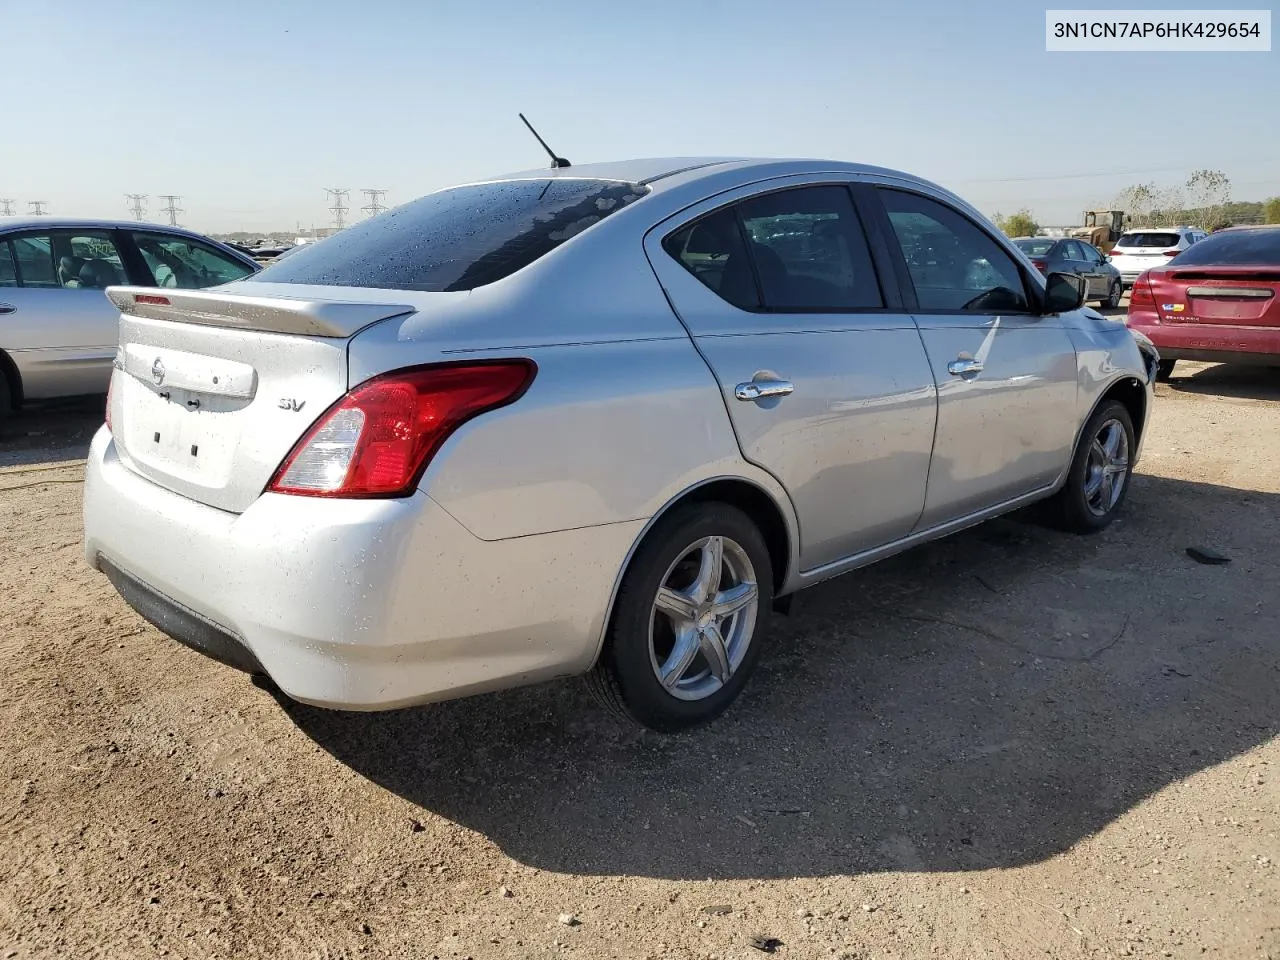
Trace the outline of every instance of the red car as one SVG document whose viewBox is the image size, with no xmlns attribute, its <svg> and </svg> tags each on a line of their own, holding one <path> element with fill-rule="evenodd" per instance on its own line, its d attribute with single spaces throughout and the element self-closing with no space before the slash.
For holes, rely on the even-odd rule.
<svg viewBox="0 0 1280 960">
<path fill-rule="evenodd" d="M 1140 273 L 1131 292 L 1127 324 L 1150 338 L 1160 352 L 1158 379 L 1167 379 L 1178 359 L 1214 362 L 1280 365 L 1280 225 L 1229 228 L 1210 235 L 1162 265 Z"/>
</svg>

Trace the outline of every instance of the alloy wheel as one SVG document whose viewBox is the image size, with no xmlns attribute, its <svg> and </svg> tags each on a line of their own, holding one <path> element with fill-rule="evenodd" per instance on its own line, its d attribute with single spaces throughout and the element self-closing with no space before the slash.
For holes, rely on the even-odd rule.
<svg viewBox="0 0 1280 960">
<path fill-rule="evenodd" d="M 680 700 L 701 700 L 722 689 L 742 663 L 756 628 L 759 592 L 755 570 L 744 548 L 729 537 L 709 536 L 690 544 L 667 569 L 654 599 L 649 628 L 649 658 L 658 681 L 667 693 Z"/>
<path fill-rule="evenodd" d="M 1127 481 L 1129 470 L 1129 440 L 1127 432 L 1118 419 L 1108 419 L 1100 426 L 1091 443 L 1086 466 L 1084 492 L 1086 503 L 1091 513 L 1100 518 L 1109 514 L 1119 501 Z"/>
</svg>

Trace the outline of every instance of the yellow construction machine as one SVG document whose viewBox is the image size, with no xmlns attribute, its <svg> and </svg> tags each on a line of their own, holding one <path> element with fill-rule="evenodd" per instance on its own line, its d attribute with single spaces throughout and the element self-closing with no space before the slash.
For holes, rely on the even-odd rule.
<svg viewBox="0 0 1280 960">
<path fill-rule="evenodd" d="M 1085 212 L 1083 219 L 1084 226 L 1072 229 L 1070 233 L 1073 238 L 1085 240 L 1105 254 L 1110 252 L 1124 231 L 1125 213 L 1121 210 L 1092 210 Z"/>
</svg>

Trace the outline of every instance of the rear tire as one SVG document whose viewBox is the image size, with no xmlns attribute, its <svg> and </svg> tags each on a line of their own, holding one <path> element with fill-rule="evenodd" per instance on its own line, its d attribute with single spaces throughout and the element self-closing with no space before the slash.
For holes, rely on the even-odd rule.
<svg viewBox="0 0 1280 960">
<path fill-rule="evenodd" d="M 1170 378 L 1177 361 L 1172 359 L 1163 359 L 1158 361 L 1157 368 L 1156 378 L 1158 382 L 1167 382 Z"/>
<path fill-rule="evenodd" d="M 4 369 L 0 369 L 0 423 L 3 423 L 11 415 L 13 407 L 13 388 L 3 370 Z"/>
<path fill-rule="evenodd" d="M 761 532 L 746 514 L 731 505 L 716 502 L 691 504 L 673 511 L 651 530 L 634 555 L 622 579 L 600 659 L 587 681 L 599 701 L 613 712 L 658 732 L 673 733 L 710 721 L 725 711 L 745 686 L 764 645 L 773 591 L 771 558 Z"/>
<path fill-rule="evenodd" d="M 1089 535 L 1103 530 L 1114 520 L 1128 493 L 1133 467 L 1133 454 L 1136 448 L 1132 419 L 1122 403 L 1112 400 L 1101 404 L 1087 422 L 1072 460 L 1063 488 L 1046 503 L 1047 518 L 1056 528 Z"/>
</svg>

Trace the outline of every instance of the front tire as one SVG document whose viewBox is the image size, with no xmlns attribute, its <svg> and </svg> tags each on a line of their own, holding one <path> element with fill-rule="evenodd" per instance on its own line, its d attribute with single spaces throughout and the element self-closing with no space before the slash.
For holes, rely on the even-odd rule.
<svg viewBox="0 0 1280 960">
<path fill-rule="evenodd" d="M 1136 447 L 1134 429 L 1129 412 L 1120 402 L 1112 400 L 1102 403 L 1087 422 L 1072 460 L 1064 486 L 1046 505 L 1050 521 L 1061 529 L 1083 534 L 1096 533 L 1106 528 L 1114 520 L 1128 492 Z"/>
<path fill-rule="evenodd" d="M 621 583 L 600 660 L 588 678 L 588 684 L 605 707 L 659 733 L 674 733 L 709 721 L 722 713 L 740 693 L 761 654 L 773 592 L 772 566 L 767 546 L 758 528 L 741 510 L 723 503 L 692 503 L 673 512 L 652 529 L 633 557 Z"/>
<path fill-rule="evenodd" d="M 1172 359 L 1163 359 L 1158 361 L 1156 377 L 1157 382 L 1167 382 L 1171 376 L 1174 368 L 1177 361 Z"/>
<path fill-rule="evenodd" d="M 1108 297 L 1102 303 L 1103 307 L 1107 309 L 1115 309 L 1119 307 L 1123 296 L 1123 284 L 1119 281 L 1114 281 L 1110 288 Z"/>
<path fill-rule="evenodd" d="M 3 423 L 11 415 L 13 407 L 13 396 L 12 387 L 7 377 L 2 369 L 0 369 L 0 423 Z"/>
</svg>

